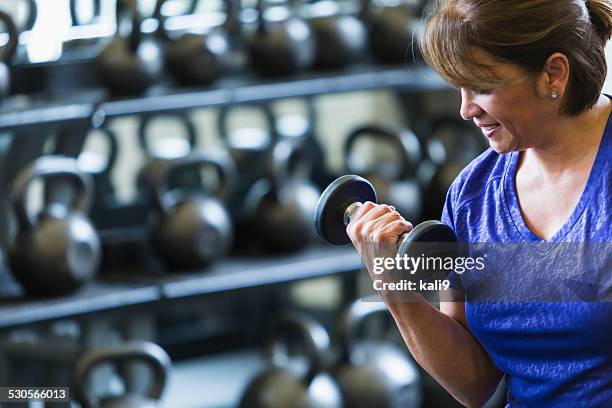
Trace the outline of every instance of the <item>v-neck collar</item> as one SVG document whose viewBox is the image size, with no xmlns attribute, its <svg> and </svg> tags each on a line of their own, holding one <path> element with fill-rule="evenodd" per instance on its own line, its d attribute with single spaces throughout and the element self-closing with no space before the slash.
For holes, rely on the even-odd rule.
<svg viewBox="0 0 612 408">
<path fill-rule="evenodd" d="M 534 233 L 527 225 L 523 216 L 518 198 L 515 181 L 519 163 L 520 152 L 512 152 L 504 173 L 503 188 L 503 196 L 508 216 L 511 218 L 517 230 L 525 242 L 549 243 L 556 242 L 562 242 L 583 214 L 588 205 L 590 198 L 598 180 L 601 178 L 606 166 L 604 165 L 609 156 L 605 153 L 610 151 L 611 136 L 612 130 L 612 112 L 608 118 L 600 144 L 586 184 L 579 200 L 572 212 L 570 216 L 563 225 L 548 241 L 543 239 Z M 606 95 L 611 99 L 610 95 Z"/>
</svg>

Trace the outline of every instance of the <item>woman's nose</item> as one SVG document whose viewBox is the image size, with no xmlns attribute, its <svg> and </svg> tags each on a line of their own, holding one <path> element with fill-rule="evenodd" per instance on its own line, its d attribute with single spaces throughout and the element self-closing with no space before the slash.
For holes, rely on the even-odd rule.
<svg viewBox="0 0 612 408">
<path fill-rule="evenodd" d="M 460 113 L 461 117 L 465 120 L 470 120 L 475 117 L 482 115 L 483 111 L 481 107 L 474 102 L 473 94 L 469 91 L 461 88 L 461 104 Z"/>
</svg>

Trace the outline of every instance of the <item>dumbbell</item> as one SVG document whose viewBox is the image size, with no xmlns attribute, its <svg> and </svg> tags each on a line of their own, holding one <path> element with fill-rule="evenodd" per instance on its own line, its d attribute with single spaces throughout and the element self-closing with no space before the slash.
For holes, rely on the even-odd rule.
<svg viewBox="0 0 612 408">
<path fill-rule="evenodd" d="M 344 175 L 333 181 L 324 191 L 320 197 L 316 207 L 315 216 L 316 229 L 320 237 L 333 245 L 344 245 L 351 242 L 346 231 L 346 227 L 365 201 L 376 202 L 376 192 L 372 184 L 364 178 L 356 175 Z M 399 237 L 397 255 L 402 257 L 406 254 L 412 254 L 413 243 L 451 243 L 458 242 L 455 233 L 448 225 L 436 220 L 428 220 L 417 225 L 409 232 Z"/>
</svg>

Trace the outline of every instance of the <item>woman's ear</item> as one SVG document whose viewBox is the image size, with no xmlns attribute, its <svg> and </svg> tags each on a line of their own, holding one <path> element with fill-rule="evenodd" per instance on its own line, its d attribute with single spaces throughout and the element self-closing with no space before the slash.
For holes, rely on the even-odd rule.
<svg viewBox="0 0 612 408">
<path fill-rule="evenodd" d="M 569 61 L 564 54 L 557 52 L 549 56 L 545 63 L 541 74 L 538 80 L 537 87 L 538 95 L 543 98 L 551 100 L 561 100 L 564 96 L 569 78 L 569 74 L 570 70 Z"/>
</svg>

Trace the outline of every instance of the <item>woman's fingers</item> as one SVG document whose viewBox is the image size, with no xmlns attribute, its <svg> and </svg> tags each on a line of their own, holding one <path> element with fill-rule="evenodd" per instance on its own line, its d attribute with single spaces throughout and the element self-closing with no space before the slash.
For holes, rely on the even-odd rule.
<svg viewBox="0 0 612 408">
<path fill-rule="evenodd" d="M 400 234 L 412 230 L 412 225 L 401 217 L 394 207 L 382 204 L 378 205 L 367 201 L 360 209 L 352 219 L 347 228 L 347 232 L 353 242 L 396 242 Z"/>
<path fill-rule="evenodd" d="M 383 205 L 379 205 L 369 201 L 367 201 L 363 203 L 363 204 L 355 214 L 351 218 L 351 223 L 354 223 L 358 221 L 367 215 L 369 216 L 371 211 L 374 210 L 379 211 L 380 207 Z"/>
<path fill-rule="evenodd" d="M 387 213 L 391 212 L 389 206 L 383 204 L 379 205 L 370 202 L 366 202 L 351 219 L 351 221 L 347 227 L 347 233 L 352 241 L 359 240 L 359 241 L 363 240 L 364 234 L 370 233 L 366 229 L 371 221 L 377 219 Z"/>
<path fill-rule="evenodd" d="M 413 225 L 409 222 L 402 219 L 398 219 L 387 224 L 373 233 L 372 240 L 376 242 L 396 243 L 401 235 L 409 232 L 413 229 Z"/>
</svg>

